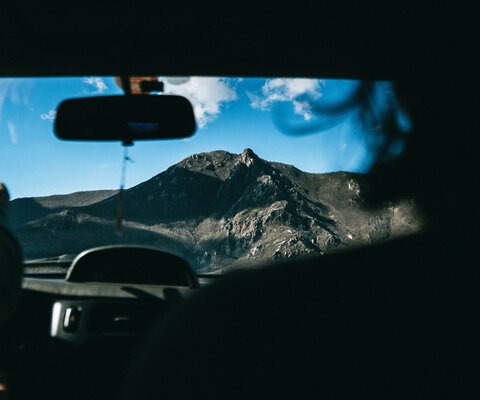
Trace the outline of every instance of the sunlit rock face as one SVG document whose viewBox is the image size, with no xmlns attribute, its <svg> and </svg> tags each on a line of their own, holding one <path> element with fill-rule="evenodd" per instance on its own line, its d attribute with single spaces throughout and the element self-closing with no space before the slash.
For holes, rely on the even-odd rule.
<svg viewBox="0 0 480 400">
<path fill-rule="evenodd" d="M 374 210 L 366 209 L 364 194 L 370 183 L 367 175 L 344 172 L 320 174 L 305 173 L 292 166 L 260 159 L 251 149 L 246 149 L 238 155 L 221 150 L 192 155 L 150 179 L 124 192 L 122 214 L 123 223 L 121 235 L 115 232 L 118 197 L 115 191 L 85 192 L 45 197 L 13 200 L 11 207 L 12 223 L 29 259 L 78 252 L 87 248 L 107 244 L 132 243 L 152 245 L 185 257 L 199 271 L 224 271 L 232 267 L 261 265 L 299 257 L 320 255 L 350 247 L 366 245 L 417 232 L 421 229 L 422 222 L 412 199 L 386 203 Z"/>
</svg>

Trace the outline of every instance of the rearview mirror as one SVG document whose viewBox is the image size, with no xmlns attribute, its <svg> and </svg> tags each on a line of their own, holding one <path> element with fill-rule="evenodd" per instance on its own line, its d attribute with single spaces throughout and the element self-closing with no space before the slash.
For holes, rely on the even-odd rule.
<svg viewBox="0 0 480 400">
<path fill-rule="evenodd" d="M 196 129 L 195 119 L 192 105 L 185 97 L 173 95 L 121 95 L 119 96 L 105 96 L 69 99 L 62 102 L 58 108 L 54 128 L 55 135 L 59 138 L 65 140 L 106 141 L 122 141 L 127 144 L 137 140 L 150 140 L 184 138 L 193 135 Z"/>
</svg>

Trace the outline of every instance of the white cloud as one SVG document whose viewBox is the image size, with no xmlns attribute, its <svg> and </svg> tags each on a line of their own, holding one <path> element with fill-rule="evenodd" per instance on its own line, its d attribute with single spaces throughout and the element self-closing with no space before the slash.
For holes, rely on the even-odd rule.
<svg viewBox="0 0 480 400">
<path fill-rule="evenodd" d="M 40 117 L 42 120 L 46 120 L 53 123 L 55 120 L 56 114 L 56 110 L 52 109 L 46 113 L 41 114 Z"/>
<path fill-rule="evenodd" d="M 7 126 L 9 134 L 9 137 L 12 144 L 17 144 L 18 142 L 18 137 L 15 126 L 11 121 L 7 121 Z"/>
<path fill-rule="evenodd" d="M 25 84 L 25 79 L 15 78 L 0 78 L 0 121 L 2 120 L 3 114 L 3 107 L 6 99 L 14 105 L 22 104 L 28 104 L 28 99 L 30 92 L 31 88 L 31 84 Z"/>
<path fill-rule="evenodd" d="M 81 81 L 88 86 L 87 87 L 84 91 L 85 93 L 92 94 L 101 94 L 107 90 L 108 90 L 108 86 L 107 86 L 102 78 L 96 77 L 84 77 Z"/>
<path fill-rule="evenodd" d="M 221 112 L 221 108 L 227 103 L 237 99 L 237 92 L 228 83 L 225 79 L 221 78 L 207 77 L 192 77 L 188 79 L 168 79 L 164 80 L 165 85 L 164 90 L 164 94 L 174 94 L 181 95 L 189 99 L 193 106 L 197 123 L 200 128 L 203 128 L 218 118 Z"/>
<path fill-rule="evenodd" d="M 322 96 L 321 89 L 323 85 L 323 80 L 300 78 L 276 78 L 267 80 L 261 89 L 262 93 L 260 96 L 252 93 L 247 93 L 250 99 L 250 104 L 252 108 L 263 110 L 270 110 L 273 105 L 278 102 L 290 102 L 293 106 L 295 114 L 301 115 L 307 121 L 313 118 L 311 107 L 311 102 L 318 99 Z"/>
</svg>

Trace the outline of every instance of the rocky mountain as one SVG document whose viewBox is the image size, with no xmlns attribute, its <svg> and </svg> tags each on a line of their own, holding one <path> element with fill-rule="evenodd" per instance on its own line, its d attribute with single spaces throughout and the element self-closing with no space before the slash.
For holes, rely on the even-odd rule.
<svg viewBox="0 0 480 400">
<path fill-rule="evenodd" d="M 150 179 L 125 191 L 123 195 L 123 229 L 121 235 L 115 233 L 115 212 L 119 200 L 116 191 L 95 191 L 45 197 L 16 199 L 11 203 L 11 222 L 25 250 L 25 258 L 36 258 L 69 253 L 77 253 L 87 248 L 106 244 L 133 243 L 152 245 L 186 257 L 198 271 L 216 270 L 252 263 L 267 263 L 288 258 L 320 254 L 351 246 L 369 244 L 418 231 L 422 227 L 412 199 L 386 204 L 375 210 L 365 210 L 363 194 L 369 183 L 367 175 L 344 172 L 317 174 L 303 172 L 292 166 L 260 159 L 251 149 L 246 149 L 240 154 L 217 151 L 192 155 Z"/>
</svg>

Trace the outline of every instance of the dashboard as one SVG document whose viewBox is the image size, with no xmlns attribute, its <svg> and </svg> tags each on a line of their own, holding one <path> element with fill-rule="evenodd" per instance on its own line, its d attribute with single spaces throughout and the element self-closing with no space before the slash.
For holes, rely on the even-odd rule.
<svg viewBox="0 0 480 400">
<path fill-rule="evenodd" d="M 194 293 L 197 289 L 179 287 L 152 285 L 139 285 L 96 283 L 71 283 L 56 279 L 43 279 L 25 278 L 23 282 L 24 297 L 33 299 L 40 297 L 50 300 L 51 305 L 49 327 L 49 337 L 79 344 L 92 340 L 109 337 L 134 336 L 143 334 L 148 328 L 153 323 L 172 306 Z"/>
<path fill-rule="evenodd" d="M 122 382 L 127 378 L 129 362 L 135 358 L 147 334 L 174 308 L 206 286 L 213 283 L 219 277 L 209 276 L 198 277 L 184 260 L 151 248 L 109 246 L 89 250 L 74 258 L 72 262 L 63 260 L 61 267 L 52 262 L 50 266 L 45 262 L 35 271 L 35 265 L 27 264 L 22 284 L 22 297 L 12 326 L 11 339 L 13 372 L 10 386 L 12 395 L 21 400 L 35 397 L 55 399 L 66 398 L 73 400 L 78 398 L 101 399 L 116 398 Z M 31 382 L 27 387 L 22 382 Z"/>
</svg>

